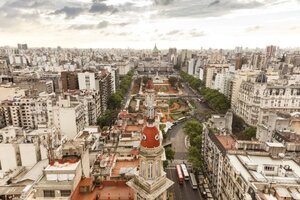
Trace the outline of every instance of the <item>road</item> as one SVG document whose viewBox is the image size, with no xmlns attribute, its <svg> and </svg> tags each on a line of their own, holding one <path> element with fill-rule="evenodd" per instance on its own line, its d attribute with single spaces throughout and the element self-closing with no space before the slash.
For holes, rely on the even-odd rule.
<svg viewBox="0 0 300 200">
<path fill-rule="evenodd" d="M 179 184 L 177 180 L 177 176 L 175 167 L 171 167 L 173 166 L 170 167 L 166 169 L 167 177 L 174 181 L 174 182 L 173 186 L 169 189 L 169 192 L 174 194 L 174 200 L 201 200 L 199 189 L 193 189 L 191 185 L 190 181 L 183 181 L 185 182 L 181 185 Z"/>
<path fill-rule="evenodd" d="M 172 148 L 175 152 L 174 160 L 185 160 L 186 162 L 187 156 L 187 150 L 185 146 L 185 137 L 186 137 L 183 131 L 183 129 L 184 123 L 180 123 L 176 125 L 172 127 L 172 129 L 168 131 L 168 133 L 170 137 L 172 145 Z"/>
<path fill-rule="evenodd" d="M 177 176 L 175 168 L 175 164 L 179 164 L 184 162 L 188 164 L 187 159 L 187 149 L 185 145 L 185 135 L 183 131 L 184 123 L 178 123 L 177 125 L 173 126 L 173 128 L 168 131 L 168 136 L 172 144 L 172 148 L 175 152 L 174 161 L 170 163 L 168 168 L 166 169 L 167 177 L 174 181 L 174 185 L 171 187 L 170 192 L 174 194 L 174 200 L 199 200 L 203 199 L 200 194 L 199 190 L 193 190 L 191 186 L 189 181 L 185 181 L 184 185 L 179 185 L 177 180 Z M 201 103 L 198 101 L 194 101 L 195 105 L 194 111 L 198 113 L 203 113 L 207 111 L 211 111 L 209 107 L 205 104 Z M 200 97 L 198 93 L 194 91 L 185 84 L 183 84 L 183 89 L 184 93 L 190 96 L 194 96 L 196 95 Z M 203 119 L 201 115 L 196 115 L 198 120 L 202 121 Z"/>
</svg>

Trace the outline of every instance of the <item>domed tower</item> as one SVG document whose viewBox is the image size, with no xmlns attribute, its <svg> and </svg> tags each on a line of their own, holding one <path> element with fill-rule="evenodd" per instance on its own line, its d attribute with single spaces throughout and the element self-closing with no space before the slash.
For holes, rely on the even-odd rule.
<svg viewBox="0 0 300 200">
<path fill-rule="evenodd" d="M 146 124 L 141 134 L 140 153 L 140 164 L 138 174 L 134 178 L 126 183 L 135 191 L 135 200 L 167 200 L 167 189 L 174 183 L 166 177 L 166 174 L 163 169 L 162 155 L 164 154 L 164 149 L 161 144 L 161 140 L 159 131 L 155 122 L 154 97 L 154 89 L 152 81 L 148 81 L 146 88 L 147 113 L 146 120 Z"/>
</svg>

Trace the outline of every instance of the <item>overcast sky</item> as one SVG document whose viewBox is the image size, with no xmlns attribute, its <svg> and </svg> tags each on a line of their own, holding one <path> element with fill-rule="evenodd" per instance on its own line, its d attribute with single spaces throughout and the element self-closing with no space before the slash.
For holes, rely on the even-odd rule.
<svg viewBox="0 0 300 200">
<path fill-rule="evenodd" d="M 300 46 L 300 0 L 0 0 L 0 46 L 9 45 L 14 46 L 18 43 L 26 43 L 31 47 L 55 47 L 59 45 L 63 47 L 94 48 L 108 48 L 113 47 L 128 48 L 153 48 L 155 42 L 159 48 L 166 48 L 173 47 L 198 49 L 202 47 L 225 48 L 232 48 L 236 46 L 263 47 L 270 44 L 278 45 L 282 47 L 293 47 Z"/>
</svg>

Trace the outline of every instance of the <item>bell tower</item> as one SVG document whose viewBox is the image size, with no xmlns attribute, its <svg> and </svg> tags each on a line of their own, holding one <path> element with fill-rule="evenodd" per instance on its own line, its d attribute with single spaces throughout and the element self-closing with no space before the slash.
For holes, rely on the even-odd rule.
<svg viewBox="0 0 300 200">
<path fill-rule="evenodd" d="M 146 96 L 147 109 L 146 124 L 143 130 L 141 135 L 140 152 L 140 165 L 138 173 L 134 178 L 127 182 L 127 185 L 131 187 L 135 192 L 135 200 L 167 200 L 167 189 L 173 185 L 173 182 L 166 177 L 166 174 L 163 169 L 162 155 L 164 154 L 164 149 L 161 144 L 161 140 L 159 131 L 155 122 L 154 99 L 154 89 L 152 81 L 148 81 L 146 88 L 147 95 Z"/>
</svg>

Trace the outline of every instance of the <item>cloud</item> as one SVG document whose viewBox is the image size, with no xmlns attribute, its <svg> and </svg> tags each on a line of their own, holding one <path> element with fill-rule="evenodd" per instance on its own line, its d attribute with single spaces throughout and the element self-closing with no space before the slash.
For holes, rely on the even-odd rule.
<svg viewBox="0 0 300 200">
<path fill-rule="evenodd" d="M 202 31 L 198 31 L 192 30 L 189 34 L 193 37 L 201 37 L 205 36 L 205 33 Z"/>
<path fill-rule="evenodd" d="M 88 30 L 99 29 L 103 29 L 109 26 L 122 26 L 120 27 L 126 26 L 130 24 L 130 22 L 111 23 L 107 21 L 102 21 L 97 24 L 74 24 L 68 27 L 67 29 L 80 30 Z"/>
<path fill-rule="evenodd" d="M 216 0 L 212 2 L 207 6 L 212 6 L 216 5 L 220 3 L 220 0 Z"/>
<path fill-rule="evenodd" d="M 247 32 L 254 32 L 259 30 L 263 28 L 264 27 L 258 25 L 256 26 L 249 27 L 244 30 Z"/>
<path fill-rule="evenodd" d="M 82 13 L 83 11 L 84 13 L 84 9 L 79 7 L 72 7 L 66 6 L 61 9 L 54 11 L 56 12 L 54 12 L 50 14 L 56 15 L 65 14 L 65 15 L 67 19 L 71 19 L 76 17 Z"/>
<path fill-rule="evenodd" d="M 243 1 L 222 0 L 206 1 L 185 0 L 187 1 L 176 1 L 176 4 L 174 4 L 166 9 L 161 9 L 159 15 L 163 17 L 198 17 L 196 18 L 203 17 L 215 17 L 224 15 L 229 13 L 235 10 L 246 9 L 251 9 L 261 7 L 265 5 L 265 4 L 255 0 L 247 1 L 241 2 Z"/>
<path fill-rule="evenodd" d="M 98 29 L 102 29 L 107 27 L 109 24 L 109 22 L 105 21 L 101 21 L 97 26 Z"/>
<path fill-rule="evenodd" d="M 33 8 L 50 7 L 52 5 L 53 5 L 51 1 L 43 0 L 38 0 L 40 1 L 34 0 L 17 0 L 13 1 L 10 1 L 6 2 L 5 7 L 18 8 Z"/>
<path fill-rule="evenodd" d="M 174 0 L 154 0 L 154 3 L 157 5 L 168 5 L 174 2 Z"/>
<path fill-rule="evenodd" d="M 109 6 L 103 3 L 96 2 L 95 4 L 94 2 L 89 10 L 90 13 L 102 13 L 109 12 L 114 13 L 118 11 L 117 9 L 112 6 Z"/>
<path fill-rule="evenodd" d="M 93 24 L 78 24 L 80 25 L 75 24 L 70 26 L 69 25 L 68 29 L 80 30 L 84 30 L 93 29 L 95 28 L 95 25 Z"/>
<path fill-rule="evenodd" d="M 174 35 L 180 33 L 180 31 L 178 30 L 175 30 L 171 31 L 165 34 L 168 35 Z"/>
</svg>

